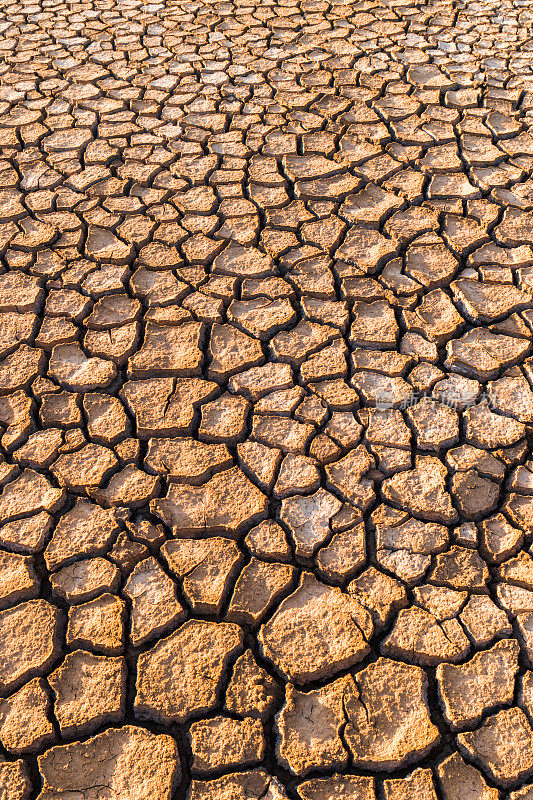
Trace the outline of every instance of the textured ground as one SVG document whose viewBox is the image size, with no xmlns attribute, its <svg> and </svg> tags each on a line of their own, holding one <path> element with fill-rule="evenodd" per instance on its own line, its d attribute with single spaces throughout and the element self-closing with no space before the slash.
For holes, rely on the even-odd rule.
<svg viewBox="0 0 533 800">
<path fill-rule="evenodd" d="M 29 1 L 0 6 L 0 770 L 1 800 L 495 800 L 533 799 L 533 462 L 530 448 L 533 420 L 533 5 L 527 0 L 472 2 L 265 0 L 245 2 Z"/>
</svg>

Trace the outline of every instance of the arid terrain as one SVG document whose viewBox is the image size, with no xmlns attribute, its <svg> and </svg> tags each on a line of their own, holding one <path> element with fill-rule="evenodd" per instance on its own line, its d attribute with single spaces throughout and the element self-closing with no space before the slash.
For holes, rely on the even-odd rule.
<svg viewBox="0 0 533 800">
<path fill-rule="evenodd" d="M 413 0 L 244 0 L 240 2 L 111 0 L 2 2 L 0 25 L 0 800 L 533 800 L 533 237 L 533 4 L 530 0 L 417 2 Z"/>
</svg>

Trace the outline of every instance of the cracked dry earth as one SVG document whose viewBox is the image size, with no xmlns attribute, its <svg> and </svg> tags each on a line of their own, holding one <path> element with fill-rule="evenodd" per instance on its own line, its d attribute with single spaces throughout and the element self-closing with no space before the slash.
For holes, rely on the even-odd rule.
<svg viewBox="0 0 533 800">
<path fill-rule="evenodd" d="M 241 2 L 1 0 L 0 26 L 0 798 L 7 800 L 532 800 L 533 796 L 533 352 L 533 6 L 529 0 L 466 2 L 399 0 L 245 0 Z"/>
</svg>

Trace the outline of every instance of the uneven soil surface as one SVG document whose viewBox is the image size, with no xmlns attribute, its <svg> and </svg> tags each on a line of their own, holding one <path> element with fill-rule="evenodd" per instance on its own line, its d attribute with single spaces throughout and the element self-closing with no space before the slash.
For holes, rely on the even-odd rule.
<svg viewBox="0 0 533 800">
<path fill-rule="evenodd" d="M 400 0 L 243 0 L 239 2 L 2 0 L 0 22 L 0 799 L 20 800 L 533 800 L 533 353 L 533 6 L 530 0 L 467 2 Z"/>
</svg>

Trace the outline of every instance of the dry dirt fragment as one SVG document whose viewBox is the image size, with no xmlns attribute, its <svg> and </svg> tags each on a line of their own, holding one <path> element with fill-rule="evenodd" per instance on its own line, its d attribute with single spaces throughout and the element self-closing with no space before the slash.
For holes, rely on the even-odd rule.
<svg viewBox="0 0 533 800">
<path fill-rule="evenodd" d="M 43 788 L 37 800 L 56 800 L 63 794 L 87 796 L 98 786 L 107 787 L 112 796 L 120 797 L 124 800 L 169 800 L 181 774 L 176 743 L 170 736 L 163 734 L 154 734 L 139 727 L 127 725 L 119 729 L 111 728 L 84 742 L 79 742 L 52 748 L 38 759 L 40 772 L 43 778 Z"/>
<path fill-rule="evenodd" d="M 40 580 L 35 572 L 31 557 L 0 551 L 0 609 L 12 606 L 21 601 L 36 597 L 39 592 Z"/>
<path fill-rule="evenodd" d="M 226 393 L 210 403 L 204 404 L 201 410 L 201 422 L 198 433 L 201 440 L 209 442 L 225 442 L 232 444 L 245 439 L 250 405 L 245 398 Z"/>
<path fill-rule="evenodd" d="M 105 507 L 122 506 L 133 508 L 139 508 L 146 505 L 150 500 L 159 494 L 160 486 L 159 479 L 140 470 L 132 464 L 128 464 L 124 469 L 112 476 L 106 488 L 89 490 L 89 494 Z"/>
<path fill-rule="evenodd" d="M 476 731 L 458 734 L 457 740 L 461 751 L 477 763 L 501 787 L 509 787 L 518 781 L 528 777 L 533 771 L 533 731 L 529 721 L 524 712 L 516 708 L 510 708 L 502 711 L 488 718 Z"/>
<path fill-rule="evenodd" d="M 437 585 L 443 585 L 456 590 L 462 590 L 477 589 L 483 591 L 489 579 L 489 571 L 483 560 L 475 550 L 458 546 L 453 546 L 448 551 L 437 554 L 434 560 L 434 566 L 429 576 L 431 582 Z"/>
<path fill-rule="evenodd" d="M 137 691 L 135 701 L 135 713 L 138 718 L 162 722 L 183 722 L 187 719 L 215 708 L 220 690 L 220 682 L 231 656 L 238 652 L 242 646 L 243 634 L 239 627 L 233 624 L 190 620 L 179 629 L 139 656 L 137 666 Z"/>
<path fill-rule="evenodd" d="M 128 375 L 133 378 L 142 378 L 163 377 L 169 375 L 176 377 L 194 376 L 200 374 L 203 356 L 200 346 L 203 328 L 202 323 L 192 322 L 186 325 L 161 327 L 148 322 L 143 345 L 129 360 Z"/>
<path fill-rule="evenodd" d="M 258 557 L 266 560 L 285 561 L 289 560 L 290 551 L 285 532 L 280 525 L 271 520 L 265 520 L 257 526 L 251 529 L 247 535 L 245 541 L 246 545 L 251 552 Z"/>
<path fill-rule="evenodd" d="M 126 665 L 123 659 L 96 655 L 82 650 L 78 650 L 68 654 L 63 662 L 47 679 L 55 693 L 54 713 L 59 723 L 62 736 L 68 738 L 78 737 L 94 731 L 104 723 L 114 723 L 122 721 L 125 711 L 126 677 Z"/>
<path fill-rule="evenodd" d="M 316 563 L 319 574 L 332 583 L 342 583 L 354 574 L 365 564 L 366 558 L 365 529 L 364 522 L 344 531 L 334 534 L 329 544 L 321 549 L 316 558 Z"/>
<path fill-rule="evenodd" d="M 422 450 L 438 451 L 449 448 L 459 440 L 459 419 L 456 411 L 449 407 L 434 401 L 426 401 L 418 403 L 407 411 L 407 417 L 410 422 L 415 434 L 417 447 Z"/>
<path fill-rule="evenodd" d="M 66 494 L 64 490 L 56 488 L 41 474 L 28 469 L 13 481 L 5 486 L 0 499 L 0 521 L 5 522 L 22 517 L 26 517 L 43 511 L 54 512 L 61 508 L 65 500 Z"/>
<path fill-rule="evenodd" d="M 226 616 L 227 621 L 236 622 L 242 625 L 257 625 L 274 605 L 277 599 L 287 592 L 292 583 L 296 570 L 291 565 L 264 562 L 253 558 L 244 567 L 236 582 L 234 590 Z"/>
<path fill-rule="evenodd" d="M 94 443 L 90 443 L 78 451 L 60 456 L 51 467 L 52 472 L 60 484 L 73 492 L 84 493 L 91 489 L 97 489 L 104 481 L 118 466 L 118 461 L 112 451 Z"/>
<path fill-rule="evenodd" d="M 29 347 L 22 343 L 15 352 L 7 356 L 0 361 L 0 395 L 8 394 L 20 389 L 27 388 L 32 381 L 39 375 L 43 373 L 46 367 L 46 357 L 42 350 Z"/>
<path fill-rule="evenodd" d="M 226 693 L 225 707 L 227 711 L 243 716 L 259 718 L 264 721 L 271 716 L 281 697 L 280 687 L 268 672 L 257 664 L 250 649 L 246 650 L 236 661 Z"/>
<path fill-rule="evenodd" d="M 221 607 L 236 578 L 243 561 L 243 556 L 235 542 L 221 537 L 212 537 L 200 540 L 180 539 L 165 543 L 161 549 L 172 573 L 176 574 L 182 581 L 183 592 L 195 612 L 216 614 L 220 612 Z M 158 602 L 157 594 L 153 599 Z M 238 622 L 237 618 L 229 621 Z"/>
<path fill-rule="evenodd" d="M 213 272 L 245 278 L 255 278 L 264 277 L 271 274 L 271 265 L 270 258 L 255 248 L 247 248 L 237 245 L 231 244 L 220 254 L 216 258 L 213 265 Z"/>
<path fill-rule="evenodd" d="M 481 595 L 472 595 L 459 616 L 459 618 L 465 629 L 476 645 L 481 646 L 485 645 L 495 638 L 509 635 L 512 630 L 505 612 L 496 606 L 489 597 Z"/>
<path fill-rule="evenodd" d="M 329 676 L 360 661 L 369 650 L 367 641 L 372 632 L 372 622 L 369 614 L 356 600 L 340 590 L 321 583 L 310 573 L 304 572 L 297 590 L 282 602 L 272 617 L 260 630 L 258 638 L 264 654 L 287 679 L 301 685 L 317 679 Z"/>
<path fill-rule="evenodd" d="M 110 384 L 116 375 L 116 366 L 111 362 L 97 357 L 87 358 L 84 353 L 77 344 L 64 344 L 54 348 L 50 359 L 49 374 L 62 386 L 71 391 L 78 392 L 94 391 L 99 388 L 104 388 Z"/>
<path fill-rule="evenodd" d="M 262 725 L 260 721 L 251 719 L 237 720 L 220 716 L 214 718 L 193 723 L 190 728 L 189 733 L 193 756 L 192 771 L 196 774 L 207 774 L 233 768 L 251 766 L 261 761 L 265 752 L 265 744 Z"/>
<path fill-rule="evenodd" d="M 96 555 L 101 555 L 119 529 L 115 512 L 111 510 L 107 511 L 96 505 L 83 500 L 78 500 L 74 508 L 60 519 L 46 548 L 44 555 L 47 566 L 51 571 L 78 557 Z"/>
<path fill-rule="evenodd" d="M 377 629 L 384 627 L 397 611 L 408 604 L 406 592 L 402 584 L 374 567 L 369 567 L 348 585 L 348 592 L 354 594 L 358 601 L 368 609 L 373 617 L 374 623 Z"/>
<path fill-rule="evenodd" d="M 252 421 L 252 435 L 253 439 L 267 446 L 281 449 L 284 453 L 291 453 L 304 456 L 306 447 L 314 432 L 313 426 L 305 423 L 300 423 L 289 418 L 288 417 L 266 416 L 253 416 Z"/>
<path fill-rule="evenodd" d="M 35 752 L 53 743 L 55 739 L 55 732 L 50 717 L 51 702 L 49 689 L 45 682 L 42 678 L 35 678 L 27 683 L 20 689 L 8 698 L 0 700 L 0 740 L 5 748 L 10 752 L 16 754 Z"/>
<path fill-rule="evenodd" d="M 245 525 L 259 521 L 266 513 L 267 499 L 263 493 L 249 481 L 237 466 L 217 474 L 201 487 L 170 485 L 166 498 L 151 501 L 150 506 L 152 512 L 162 519 L 173 531 L 175 535 L 197 535 L 221 532 L 236 537 Z"/>
<path fill-rule="evenodd" d="M 374 785 L 374 780 L 370 777 L 345 776 L 339 774 L 326 778 L 315 778 L 301 783 L 298 788 L 298 793 L 302 800 L 330 800 L 334 798 L 338 800 L 375 800 Z"/>
<path fill-rule="evenodd" d="M 166 630 L 175 626 L 185 618 L 185 611 L 176 597 L 174 581 L 165 573 L 154 556 L 139 562 L 130 575 L 123 589 L 123 593 L 131 602 L 129 639 L 135 648 L 152 639 L 159 636 Z"/>
<path fill-rule="evenodd" d="M 142 439 L 148 439 L 153 436 L 175 436 L 189 433 L 193 424 L 196 406 L 216 394 L 217 384 L 196 378 L 158 378 L 124 383 L 120 396 L 135 418 L 137 436 Z"/>
<path fill-rule="evenodd" d="M 47 513 L 43 511 L 25 519 L 18 519 L 0 526 L 0 545 L 16 552 L 29 553 L 35 553 L 40 551 L 45 547 L 47 536 L 52 526 L 53 518 Z"/>
<path fill-rule="evenodd" d="M 475 654 L 467 664 L 463 665 L 440 664 L 437 668 L 436 673 L 441 701 L 446 719 L 454 730 L 473 726 L 479 722 L 483 713 L 487 710 L 498 706 L 512 704 L 514 693 L 515 677 L 517 673 L 519 648 L 517 641 L 505 640 L 496 644 L 488 650 Z"/>
<path fill-rule="evenodd" d="M 11 762 L 0 762 L 0 783 L 5 793 L 5 800 L 28 800 L 32 792 L 32 783 L 26 765 L 22 759 Z"/>
<path fill-rule="evenodd" d="M 498 800 L 499 795 L 497 789 L 488 786 L 481 773 L 461 758 L 457 752 L 438 765 L 438 776 L 445 800 L 462 800 L 465 796 L 474 800 Z"/>
<path fill-rule="evenodd" d="M 470 643 L 458 621 L 454 619 L 439 621 L 435 615 L 417 606 L 400 610 L 391 632 L 381 645 L 382 652 L 388 655 L 405 659 L 413 663 L 430 666 L 445 662 L 455 662 L 460 660 L 470 652 Z"/>
<path fill-rule="evenodd" d="M 495 321 L 509 315 L 513 311 L 527 308 L 531 303 L 531 295 L 511 285 L 506 287 L 505 293 L 500 291 L 497 286 L 470 280 L 458 280 L 451 285 L 458 306 L 468 319 L 475 323 L 486 323 Z"/>
<path fill-rule="evenodd" d="M 110 594 L 102 594 L 102 595 L 86 603 L 69 607 L 66 637 L 66 643 L 73 649 L 78 647 L 110 655 L 116 655 L 122 651 L 124 642 L 125 604 L 123 600 Z"/>
<path fill-rule="evenodd" d="M 77 561 L 70 565 L 62 568 L 51 576 L 52 591 L 55 595 L 74 604 L 86 602 L 103 593 L 116 591 L 120 582 L 120 572 L 116 566 L 106 559 L 100 557 Z"/>
<path fill-rule="evenodd" d="M 287 800 L 287 796 L 282 786 L 277 779 L 270 776 L 262 770 L 254 770 L 246 772 L 233 773 L 209 781 L 193 780 L 187 794 L 187 800 Z"/>
<path fill-rule="evenodd" d="M 399 473 L 391 478 L 386 479 L 382 485 L 383 497 L 397 507 L 405 509 L 415 516 L 423 519 L 450 524 L 457 521 L 458 517 L 446 488 L 445 480 L 447 476 L 447 470 L 439 460 L 429 457 L 419 457 L 414 470 Z"/>
<path fill-rule="evenodd" d="M 2 692 L 13 691 L 26 680 L 40 674 L 44 674 L 53 663 L 60 653 L 61 611 L 44 600 L 31 600 L 0 613 L 0 687 Z"/>
<path fill-rule="evenodd" d="M 295 546 L 295 552 L 302 557 L 311 557 L 317 549 L 330 535 L 330 519 L 341 509 L 342 503 L 330 493 L 321 488 L 312 495 L 288 497 L 281 502 L 280 519 L 290 530 Z"/>
<path fill-rule="evenodd" d="M 437 800 L 431 770 L 429 769 L 418 768 L 405 778 L 399 779 L 385 780 L 383 784 L 384 796 L 384 800 Z"/>
<path fill-rule="evenodd" d="M 20 313 L 26 311 L 37 311 L 44 296 L 44 292 L 38 280 L 34 277 L 26 275 L 20 272 L 9 272 L 0 276 L 0 311 L 17 311 Z"/>
<path fill-rule="evenodd" d="M 174 439 L 149 439 L 148 450 L 144 460 L 145 468 L 150 472 L 167 476 L 170 481 L 181 483 L 189 483 L 195 485 L 201 485 L 216 472 L 232 467 L 232 460 L 228 448 L 222 444 L 209 444 L 190 438 L 176 438 Z"/>
<path fill-rule="evenodd" d="M 231 325 L 224 325 L 214 324 L 212 328 L 208 352 L 210 361 L 208 371 L 210 379 L 217 380 L 223 380 L 253 367 L 264 363 L 264 357 L 260 341 L 237 329 Z"/>
<path fill-rule="evenodd" d="M 25 445 L 19 448 L 14 452 L 13 457 L 19 464 L 33 468 L 39 469 L 46 468 L 56 459 L 60 448 L 63 444 L 64 434 L 58 429 L 51 429 L 47 431 L 38 431 L 30 435 Z M 13 426 L 15 435 L 17 430 L 20 430 L 20 426 Z"/>
<path fill-rule="evenodd" d="M 451 340 L 447 346 L 447 359 L 444 366 L 451 370 L 480 381 L 490 380 L 496 378 L 501 370 L 518 362 L 526 355 L 530 347 L 528 341 L 512 338 L 502 334 L 496 334 L 481 328 L 475 328 L 459 339 Z"/>
<path fill-rule="evenodd" d="M 279 762 L 297 776 L 303 776 L 313 770 L 345 769 L 348 762 L 348 754 L 339 735 L 345 724 L 345 709 L 358 695 L 357 689 L 351 676 L 345 676 L 319 689 L 308 692 L 300 692 L 291 684 L 287 684 L 285 704 L 276 718 L 277 740 L 277 756 Z"/>
<path fill-rule="evenodd" d="M 131 432 L 131 426 L 123 405 L 119 399 L 102 393 L 91 392 L 83 395 L 83 406 L 87 419 L 87 429 L 90 439 L 104 445 L 113 446 L 124 440 Z"/>
<path fill-rule="evenodd" d="M 363 445 L 359 445 L 342 458 L 326 467 L 327 486 L 343 499 L 362 511 L 366 511 L 375 499 L 375 495 L 373 481 L 364 475 L 374 466 L 374 460 Z M 332 432 L 334 437 L 336 432 Z"/>
<path fill-rule="evenodd" d="M 356 766 L 366 768 L 390 771 L 423 758 L 440 739 L 440 734 L 431 721 L 427 701 L 427 684 L 425 674 L 421 668 L 381 658 L 357 674 L 356 682 L 361 698 L 348 706 L 347 711 L 349 721 L 345 731 L 345 738 Z"/>
<path fill-rule="evenodd" d="M 466 439 L 470 444 L 483 449 L 492 449 L 511 446 L 520 440 L 525 435 L 525 428 L 523 423 L 492 411 L 486 402 L 468 408 L 464 413 Z"/>
</svg>

